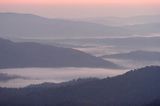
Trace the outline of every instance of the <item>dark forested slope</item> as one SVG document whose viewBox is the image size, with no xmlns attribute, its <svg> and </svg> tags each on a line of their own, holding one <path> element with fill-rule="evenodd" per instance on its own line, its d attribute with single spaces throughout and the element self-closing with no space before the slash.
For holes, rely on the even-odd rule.
<svg viewBox="0 0 160 106">
<path fill-rule="evenodd" d="M 151 67 L 147 67 L 135 70 L 130 71 L 122 75 L 110 78 L 93 80 L 91 81 L 83 81 L 83 83 L 80 83 L 63 86 L 55 87 L 52 86 L 48 87 L 31 87 L 19 89 L 11 89 L 1 88 L 0 91 L 0 105 L 7 106 L 11 105 L 18 106 L 23 105 L 23 106 L 27 105 L 34 106 L 78 106 L 82 105 L 91 106 L 132 106 L 130 105 L 136 106 L 140 106 L 145 105 L 154 104 L 154 101 L 159 100 L 160 95 L 159 91 L 160 87 L 160 82 L 159 84 L 160 78 L 160 67 L 158 66 L 149 66 Z"/>
</svg>

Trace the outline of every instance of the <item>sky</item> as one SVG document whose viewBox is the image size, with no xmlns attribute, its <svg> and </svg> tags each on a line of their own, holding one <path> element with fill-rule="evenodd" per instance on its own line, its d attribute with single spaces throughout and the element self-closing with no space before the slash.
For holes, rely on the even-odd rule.
<svg viewBox="0 0 160 106">
<path fill-rule="evenodd" d="M 79 18 L 96 17 L 115 16 L 119 17 L 128 16 L 141 15 L 160 14 L 159 9 L 160 11 L 160 0 L 0 0 L 0 12 L 9 12 L 28 13 L 35 14 L 48 17 L 61 18 Z"/>
</svg>

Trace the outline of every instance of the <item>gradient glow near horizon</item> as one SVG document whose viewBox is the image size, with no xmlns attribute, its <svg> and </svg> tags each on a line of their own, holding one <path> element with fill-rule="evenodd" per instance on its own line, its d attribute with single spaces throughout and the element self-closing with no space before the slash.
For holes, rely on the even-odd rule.
<svg viewBox="0 0 160 106">
<path fill-rule="evenodd" d="M 159 0 L 1 0 L 0 3 L 3 4 L 47 4 L 62 5 L 75 4 L 80 5 L 84 4 L 88 5 L 91 5 L 95 4 L 93 5 L 106 4 L 128 4 L 130 5 L 139 4 L 143 5 L 148 4 L 156 4 L 156 6 L 158 2 L 159 4 L 160 2 Z"/>
<path fill-rule="evenodd" d="M 33 13 L 41 15 L 44 15 L 52 17 L 72 17 L 76 16 L 78 17 L 82 17 L 99 16 L 97 15 L 104 16 L 110 16 L 115 15 L 113 16 L 125 15 L 129 15 L 148 14 L 159 14 L 160 4 L 160 0 L 0 0 L 0 12 L 18 12 Z"/>
</svg>

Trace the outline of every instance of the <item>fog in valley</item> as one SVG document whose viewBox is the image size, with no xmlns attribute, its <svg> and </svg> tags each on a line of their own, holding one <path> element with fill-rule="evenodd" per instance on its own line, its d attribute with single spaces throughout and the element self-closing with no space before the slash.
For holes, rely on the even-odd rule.
<svg viewBox="0 0 160 106">
<path fill-rule="evenodd" d="M 156 14 L 125 16 L 108 16 L 69 18 L 63 18 L 56 18 L 46 17 L 28 13 L 1 12 L 0 15 L 0 99 L 0 105 L 5 106 L 23 106 L 21 105 L 28 106 L 114 106 L 157 106 L 154 104 L 160 104 L 160 97 L 159 93 L 160 85 L 158 82 L 160 81 L 160 32 L 160 16 L 158 11 Z"/>
</svg>

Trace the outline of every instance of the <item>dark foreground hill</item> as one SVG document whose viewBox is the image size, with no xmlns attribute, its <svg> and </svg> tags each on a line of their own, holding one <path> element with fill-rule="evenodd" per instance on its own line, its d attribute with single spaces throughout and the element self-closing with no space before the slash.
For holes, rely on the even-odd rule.
<svg viewBox="0 0 160 106">
<path fill-rule="evenodd" d="M 158 101 L 156 100 L 160 100 L 160 92 L 159 94 L 160 86 L 160 67 L 158 66 L 149 66 L 151 67 L 147 67 L 135 70 L 130 71 L 122 75 L 117 76 L 115 77 L 103 79 L 98 79 L 87 81 L 80 81 L 81 83 L 78 82 L 74 84 L 73 83 L 64 85 L 62 86 L 55 87 L 54 83 L 53 86 L 49 85 L 50 86 L 44 87 L 48 84 L 43 84 L 40 86 L 36 87 L 28 87 L 20 89 L 13 89 L 1 88 L 0 91 L 0 105 L 5 106 L 59 106 L 139 106 L 155 104 L 160 105 Z"/>
<path fill-rule="evenodd" d="M 37 43 L 16 43 L 8 40 L 2 39 L 0 39 L 0 68 L 12 68 L 31 67 L 95 67 L 116 68 L 120 68 L 120 67 L 108 61 L 106 61 L 102 59 L 88 54 L 77 50 L 66 48 L 52 46 L 39 44 Z"/>
</svg>

